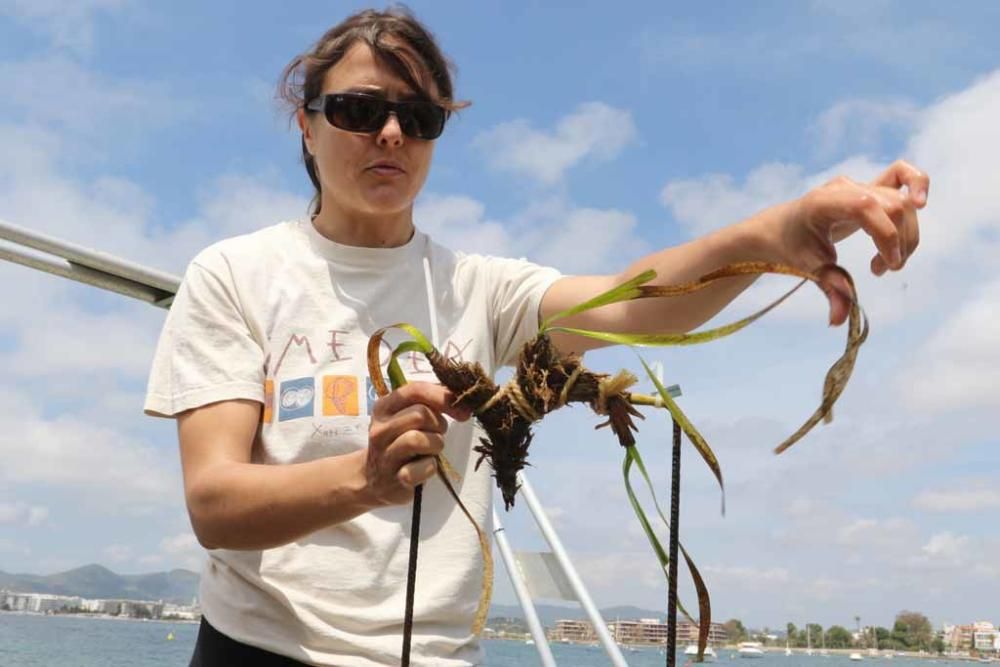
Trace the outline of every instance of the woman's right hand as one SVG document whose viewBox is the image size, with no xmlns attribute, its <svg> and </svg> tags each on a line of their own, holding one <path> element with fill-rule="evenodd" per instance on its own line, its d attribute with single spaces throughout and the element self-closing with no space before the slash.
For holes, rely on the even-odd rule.
<svg viewBox="0 0 1000 667">
<path fill-rule="evenodd" d="M 376 401 L 372 410 L 365 464 L 366 492 L 377 506 L 403 504 L 412 501 L 414 488 L 435 474 L 436 463 L 433 457 L 443 452 L 445 434 L 448 427 L 444 414 L 463 422 L 471 416 L 469 411 L 453 405 L 454 397 L 451 391 L 440 385 L 423 382 L 415 382 L 405 385 Z"/>
</svg>

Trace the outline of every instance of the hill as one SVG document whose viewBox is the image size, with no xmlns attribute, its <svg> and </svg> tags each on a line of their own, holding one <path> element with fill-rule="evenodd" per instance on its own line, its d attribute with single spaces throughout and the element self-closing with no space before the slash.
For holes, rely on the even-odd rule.
<svg viewBox="0 0 1000 667">
<path fill-rule="evenodd" d="M 166 572 L 132 575 L 120 575 L 100 565 L 93 564 L 51 575 L 13 574 L 0 571 L 0 588 L 20 592 L 29 592 L 76 596 L 93 599 L 124 599 L 157 600 L 179 604 L 189 604 L 197 594 L 199 578 L 197 573 L 181 569 Z"/>
</svg>

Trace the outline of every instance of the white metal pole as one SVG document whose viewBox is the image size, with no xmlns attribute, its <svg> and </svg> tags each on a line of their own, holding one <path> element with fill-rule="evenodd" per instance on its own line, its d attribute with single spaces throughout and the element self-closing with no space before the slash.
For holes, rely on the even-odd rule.
<svg viewBox="0 0 1000 667">
<path fill-rule="evenodd" d="M 493 531 L 497 546 L 518 600 L 525 615 L 525 619 L 536 646 L 543 667 L 555 667 L 556 663 L 541 623 L 526 585 L 521 574 L 505 533 L 499 516 L 494 506 L 493 511 Z"/>
<path fill-rule="evenodd" d="M 0 220 L 0 238 L 24 246 L 61 257 L 75 264 L 119 276 L 133 282 L 143 284 L 165 292 L 176 293 L 180 283 L 177 277 L 109 254 L 64 241 L 30 230 Z"/>
<path fill-rule="evenodd" d="M 0 240 L 0 259 L 5 260 L 31 268 L 134 298 L 161 307 L 169 307 L 175 292 L 165 290 L 143 283 L 134 281 L 115 274 L 77 264 L 71 261 L 46 255 L 10 245 Z"/>
<path fill-rule="evenodd" d="M 574 567 L 557 534 L 548 519 L 541 504 L 535 495 L 523 471 L 518 473 L 521 497 L 525 500 L 539 528 L 564 572 L 580 603 L 594 627 L 598 638 L 615 667 L 627 667 L 627 663 L 618 646 L 612 638 L 604 621 Z"/>
</svg>

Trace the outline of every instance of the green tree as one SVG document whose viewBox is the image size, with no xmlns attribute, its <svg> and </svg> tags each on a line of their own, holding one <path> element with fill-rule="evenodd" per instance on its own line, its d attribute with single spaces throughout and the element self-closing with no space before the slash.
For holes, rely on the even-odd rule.
<svg viewBox="0 0 1000 667">
<path fill-rule="evenodd" d="M 739 619 L 730 619 L 723 624 L 726 631 L 728 640 L 733 643 L 744 641 L 747 635 L 746 629 Z"/>
<path fill-rule="evenodd" d="M 826 644 L 828 648 L 850 648 L 852 644 L 852 637 L 850 632 L 842 626 L 834 625 L 829 628 L 826 633 Z"/>
<path fill-rule="evenodd" d="M 933 630 L 929 620 L 922 613 L 903 610 L 897 615 L 891 635 L 894 641 L 910 650 L 931 650 L 934 636 Z"/>
<path fill-rule="evenodd" d="M 936 636 L 932 643 L 932 647 L 934 651 L 939 655 L 943 655 L 945 649 L 945 645 L 942 636 Z"/>
<path fill-rule="evenodd" d="M 799 646 L 798 640 L 799 638 L 799 634 L 796 625 L 790 622 L 786 624 L 786 637 L 788 642 L 790 646 L 795 647 Z"/>
<path fill-rule="evenodd" d="M 807 639 L 811 642 L 811 646 L 816 647 L 820 646 L 823 629 L 821 625 L 813 623 L 807 624 Z"/>
</svg>

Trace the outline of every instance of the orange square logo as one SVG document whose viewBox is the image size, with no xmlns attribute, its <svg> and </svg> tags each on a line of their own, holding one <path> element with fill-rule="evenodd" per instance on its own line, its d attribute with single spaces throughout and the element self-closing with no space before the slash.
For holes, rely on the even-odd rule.
<svg viewBox="0 0 1000 667">
<path fill-rule="evenodd" d="M 272 423 L 273 417 L 273 409 L 272 409 L 274 394 L 274 383 L 272 379 L 266 379 L 264 385 L 264 406 L 262 419 L 263 423 Z"/>
<path fill-rule="evenodd" d="M 358 381 L 356 376 L 334 375 L 323 376 L 323 404 L 322 415 L 327 416 L 359 416 Z"/>
</svg>

